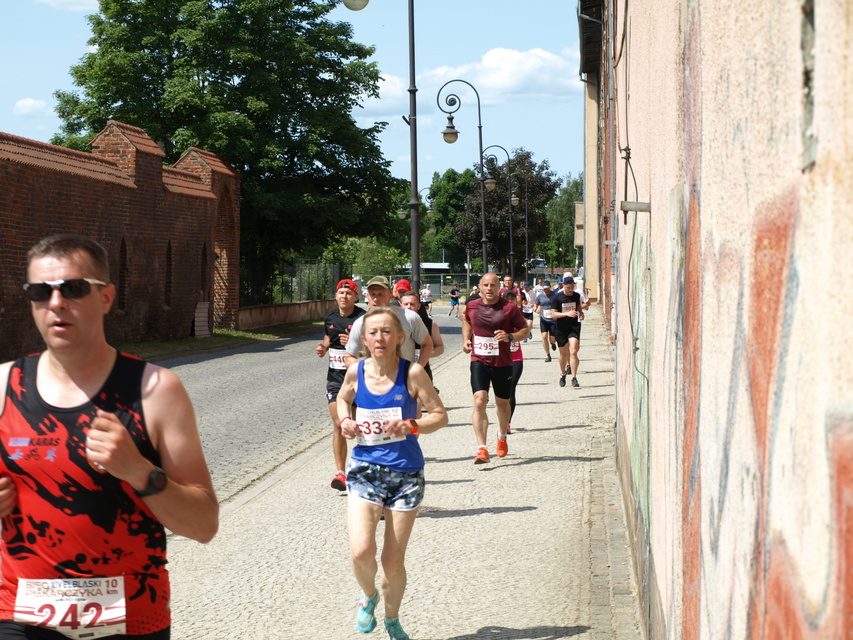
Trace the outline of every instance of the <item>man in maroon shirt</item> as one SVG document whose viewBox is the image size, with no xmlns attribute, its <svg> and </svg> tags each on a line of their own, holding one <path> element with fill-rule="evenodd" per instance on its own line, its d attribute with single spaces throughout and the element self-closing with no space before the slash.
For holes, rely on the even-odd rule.
<svg viewBox="0 0 853 640">
<path fill-rule="evenodd" d="M 518 306 L 499 296 L 500 282 L 496 273 L 485 273 L 480 282 L 480 298 L 467 303 L 463 317 L 463 352 L 471 354 L 471 380 L 474 402 L 472 422 L 478 446 L 474 464 L 489 463 L 490 458 L 486 444 L 488 421 L 486 410 L 490 385 L 494 389 L 499 429 L 496 452 L 500 458 L 508 454 L 506 438 L 512 387 L 512 358 L 510 350 L 510 342 L 523 340 L 530 332 Z"/>
</svg>

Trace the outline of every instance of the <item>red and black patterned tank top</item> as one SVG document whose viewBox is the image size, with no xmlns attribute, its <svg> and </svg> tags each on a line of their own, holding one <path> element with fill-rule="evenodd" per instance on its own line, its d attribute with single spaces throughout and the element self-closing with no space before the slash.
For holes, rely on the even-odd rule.
<svg viewBox="0 0 853 640">
<path fill-rule="evenodd" d="M 159 466 L 159 457 L 149 439 L 142 410 L 141 384 L 145 361 L 119 352 L 113 369 L 99 393 L 88 403 L 74 408 L 56 408 L 44 402 L 36 388 L 36 371 L 39 353 L 18 359 L 11 367 L 3 412 L 0 416 L 0 473 L 13 478 L 17 491 L 17 507 L 2 522 L 0 605 L 0 619 L 13 620 L 18 578 L 38 579 L 124 576 L 128 635 L 150 634 L 170 626 L 170 588 L 166 564 L 166 536 L 164 528 L 128 484 L 91 466 L 85 455 L 85 439 L 97 407 L 117 415 L 145 457 Z"/>
</svg>

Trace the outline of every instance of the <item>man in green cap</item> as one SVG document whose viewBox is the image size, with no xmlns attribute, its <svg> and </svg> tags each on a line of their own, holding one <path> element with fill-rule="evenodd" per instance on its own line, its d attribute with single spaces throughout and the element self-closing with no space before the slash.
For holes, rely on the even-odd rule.
<svg viewBox="0 0 853 640">
<path fill-rule="evenodd" d="M 416 344 L 420 344 L 419 364 L 425 367 L 431 357 L 433 349 L 433 342 L 428 330 L 417 312 L 399 307 L 391 307 L 391 286 L 387 278 L 383 276 L 375 276 L 367 282 L 368 300 L 368 308 L 379 307 L 389 307 L 398 312 L 406 336 L 401 348 L 403 358 L 411 362 L 415 362 L 415 354 Z M 358 361 L 362 351 L 361 331 L 363 316 L 355 320 L 350 333 L 350 338 L 346 346 L 347 355 L 346 360 L 347 367 Z"/>
</svg>

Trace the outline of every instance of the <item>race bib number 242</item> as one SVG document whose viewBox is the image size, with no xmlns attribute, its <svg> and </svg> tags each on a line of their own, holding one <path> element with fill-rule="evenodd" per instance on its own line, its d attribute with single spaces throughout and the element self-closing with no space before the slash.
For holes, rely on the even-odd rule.
<svg viewBox="0 0 853 640">
<path fill-rule="evenodd" d="M 19 579 L 14 618 L 16 622 L 53 629 L 74 640 L 86 640 L 112 635 L 123 635 L 126 631 L 126 614 L 124 577 L 116 577 L 52 579 Z"/>
</svg>

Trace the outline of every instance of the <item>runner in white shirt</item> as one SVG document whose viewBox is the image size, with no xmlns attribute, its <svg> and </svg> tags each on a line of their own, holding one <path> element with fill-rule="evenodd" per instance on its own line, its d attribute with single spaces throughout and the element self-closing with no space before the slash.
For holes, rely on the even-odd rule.
<svg viewBox="0 0 853 640">
<path fill-rule="evenodd" d="M 523 342 L 526 342 L 532 338 L 533 318 L 535 305 L 535 295 L 528 282 L 524 282 L 522 285 L 521 297 L 522 301 L 522 314 L 526 321 L 530 334 Z"/>
<path fill-rule="evenodd" d="M 432 293 L 429 284 L 425 284 L 423 288 L 420 293 L 420 301 L 427 313 L 427 314 L 431 316 Z"/>
</svg>

